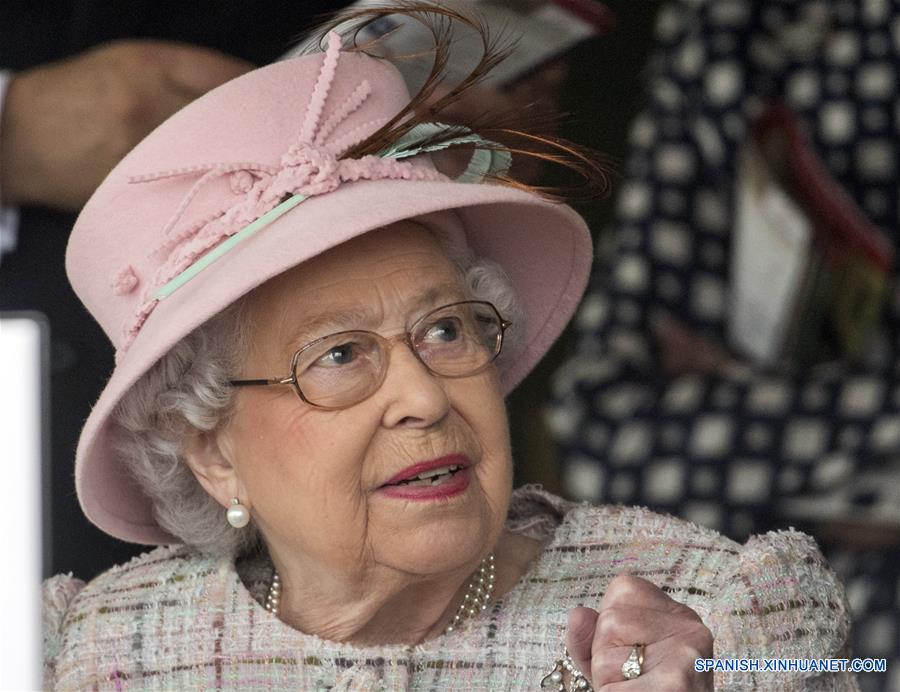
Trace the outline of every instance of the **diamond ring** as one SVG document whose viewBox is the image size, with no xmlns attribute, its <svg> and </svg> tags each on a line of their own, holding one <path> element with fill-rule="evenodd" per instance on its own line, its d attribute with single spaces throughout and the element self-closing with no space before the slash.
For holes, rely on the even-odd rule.
<svg viewBox="0 0 900 692">
<path fill-rule="evenodd" d="M 642 674 L 642 666 L 644 659 L 644 653 L 645 645 L 637 643 L 633 646 L 629 655 L 623 664 L 621 668 L 622 675 L 626 680 L 630 680 L 636 678 Z"/>
</svg>

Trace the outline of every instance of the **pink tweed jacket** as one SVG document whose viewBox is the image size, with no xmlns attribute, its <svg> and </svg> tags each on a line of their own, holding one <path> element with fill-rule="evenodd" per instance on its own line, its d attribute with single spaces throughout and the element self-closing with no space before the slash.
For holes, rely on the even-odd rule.
<svg viewBox="0 0 900 692">
<path fill-rule="evenodd" d="M 843 591 L 810 538 L 793 530 L 753 537 L 743 547 L 710 530 L 640 508 L 598 507 L 568 503 L 533 487 L 515 492 L 508 528 L 547 541 L 544 552 L 510 593 L 458 630 L 416 646 L 359 647 L 325 640 L 296 631 L 272 616 L 260 604 L 270 572 L 262 560 L 225 561 L 203 556 L 181 546 L 159 548 L 109 571 L 86 584 L 69 576 L 57 576 L 44 583 L 45 688 L 63 690 L 515 690 L 538 689 L 540 680 L 562 652 L 567 610 L 578 605 L 597 605 L 609 581 L 620 572 L 643 576 L 698 612 L 714 634 L 716 658 L 816 658 L 848 656 L 849 619 Z M 850 674 L 716 673 L 717 688 L 767 690 L 857 690 Z"/>
</svg>

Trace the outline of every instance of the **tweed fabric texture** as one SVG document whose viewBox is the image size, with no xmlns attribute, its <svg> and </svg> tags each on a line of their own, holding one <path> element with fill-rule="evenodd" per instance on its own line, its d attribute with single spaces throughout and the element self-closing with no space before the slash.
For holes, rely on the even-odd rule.
<svg viewBox="0 0 900 692">
<path fill-rule="evenodd" d="M 85 586 L 70 576 L 57 576 L 45 582 L 45 687 L 58 690 L 199 689 L 256 690 L 533 690 L 562 651 L 567 610 L 578 605 L 597 606 L 611 578 L 624 572 L 651 580 L 674 598 L 696 610 L 715 636 L 715 657 L 751 657 L 814 658 L 847 656 L 849 622 L 843 592 L 811 538 L 791 530 L 751 538 L 744 547 L 708 529 L 643 509 L 568 503 L 536 488 L 525 488 L 515 492 L 507 528 L 547 541 L 544 551 L 511 592 L 456 631 L 415 646 L 356 647 L 297 632 L 271 615 L 259 604 L 271 570 L 258 558 L 235 564 L 196 554 L 184 546 L 162 547 L 106 572 Z M 857 689 L 849 676 L 759 673 L 733 673 L 716 677 L 717 689 Z"/>
</svg>

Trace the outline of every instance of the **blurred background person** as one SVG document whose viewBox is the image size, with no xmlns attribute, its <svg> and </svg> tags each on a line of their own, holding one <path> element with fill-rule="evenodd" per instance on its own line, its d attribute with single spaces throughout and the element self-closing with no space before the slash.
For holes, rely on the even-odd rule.
<svg viewBox="0 0 900 692">
<path fill-rule="evenodd" d="M 888 675 L 862 675 L 865 689 L 900 688 L 898 593 L 900 589 L 900 304 L 896 296 L 894 251 L 898 221 L 898 84 L 900 12 L 896 3 L 807 0 L 795 3 L 709 0 L 665 3 L 658 15 L 644 109 L 631 126 L 629 155 L 610 233 L 600 242 L 606 265 L 598 268 L 577 320 L 575 354 L 556 372 L 548 421 L 563 451 L 562 482 L 567 495 L 596 501 L 646 504 L 742 538 L 751 533 L 793 523 L 815 533 L 845 581 L 855 617 L 855 656 L 888 657 Z"/>
</svg>

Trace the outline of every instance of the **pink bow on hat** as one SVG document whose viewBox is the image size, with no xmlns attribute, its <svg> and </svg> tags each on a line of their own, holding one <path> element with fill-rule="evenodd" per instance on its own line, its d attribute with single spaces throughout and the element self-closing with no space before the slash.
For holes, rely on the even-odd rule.
<svg viewBox="0 0 900 692">
<path fill-rule="evenodd" d="M 340 158 L 341 154 L 367 136 L 373 125 L 382 126 L 388 119 L 367 123 L 331 142 L 327 141 L 336 127 L 365 102 L 371 91 L 368 80 L 361 81 L 344 102 L 324 123 L 320 121 L 336 71 L 341 47 L 340 35 L 333 31 L 328 36 L 328 46 L 297 140 L 289 146 L 276 165 L 246 162 L 203 164 L 129 177 L 130 184 L 147 183 L 180 176 L 201 174 L 199 178 L 187 192 L 162 230 L 164 241 L 150 255 L 161 260 L 161 264 L 145 288 L 139 308 L 124 327 L 124 340 L 117 356 L 129 348 L 146 320 L 160 301 L 214 261 L 220 254 L 214 254 L 229 239 L 243 240 L 308 197 L 330 193 L 344 182 L 381 179 L 446 180 L 446 176 L 433 169 L 414 165 L 391 156 L 366 155 L 358 159 Z M 179 228 L 179 223 L 197 195 L 207 184 L 226 175 L 230 177 L 231 189 L 240 198 L 231 204 Z M 117 273 L 112 282 L 114 293 L 123 294 L 135 289 L 141 281 L 130 265 Z"/>
</svg>

